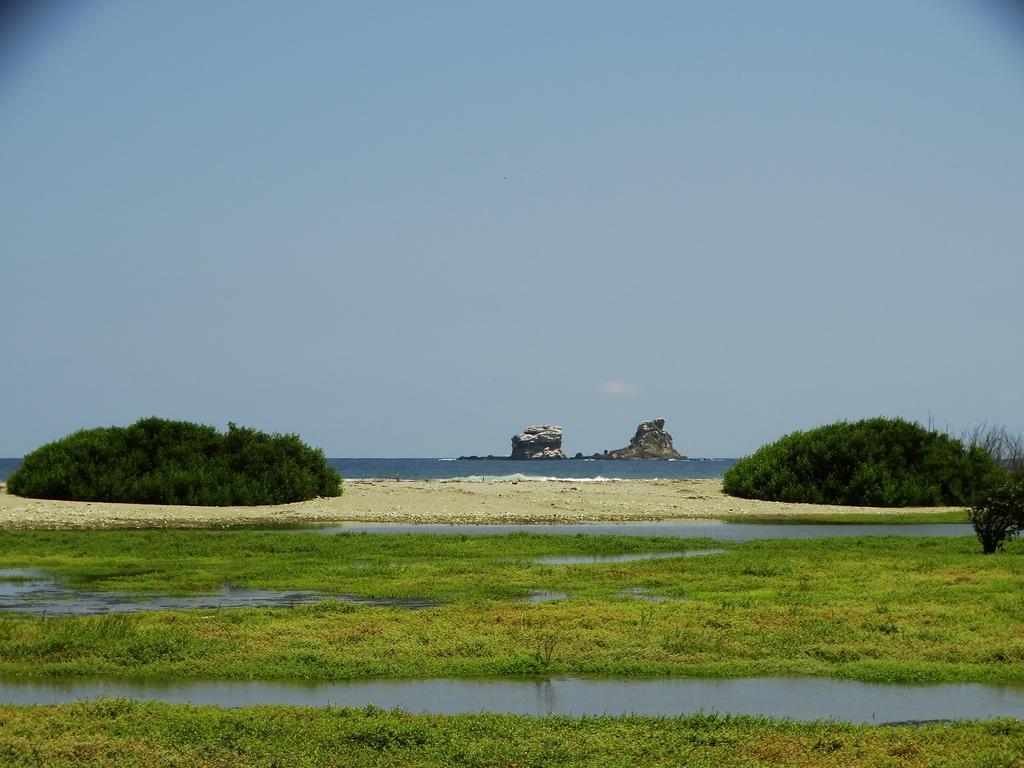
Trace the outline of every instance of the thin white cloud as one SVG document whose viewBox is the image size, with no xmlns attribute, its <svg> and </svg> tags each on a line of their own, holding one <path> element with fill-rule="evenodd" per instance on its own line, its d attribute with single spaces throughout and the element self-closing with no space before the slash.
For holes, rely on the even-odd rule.
<svg viewBox="0 0 1024 768">
<path fill-rule="evenodd" d="M 608 395 L 615 396 L 631 396 L 636 394 L 640 391 L 640 387 L 634 384 L 618 381 L 607 381 L 598 386 L 598 392 Z"/>
</svg>

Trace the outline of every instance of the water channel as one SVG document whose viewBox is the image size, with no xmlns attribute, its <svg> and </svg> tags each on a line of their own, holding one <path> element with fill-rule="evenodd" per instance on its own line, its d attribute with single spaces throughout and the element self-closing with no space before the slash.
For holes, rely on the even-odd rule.
<svg viewBox="0 0 1024 768">
<path fill-rule="evenodd" d="M 158 682 L 0 680 L 0 704 L 28 705 L 59 704 L 101 697 L 114 697 L 229 707 L 263 705 L 336 706 L 362 706 L 371 704 L 388 710 L 397 707 L 416 713 L 448 714 L 486 712 L 568 716 L 625 715 L 675 716 L 703 712 L 757 715 L 800 720 L 830 719 L 873 724 L 914 721 L 1024 717 L 1024 686 L 961 684 L 919 685 L 874 684 L 814 678 L 785 677 L 734 679 L 596 679 L 562 678 L 518 680 L 384 680 L 313 684 L 240 681 L 162 683 Z"/>
<path fill-rule="evenodd" d="M 972 525 L 959 523 L 881 524 L 734 523 L 717 520 L 664 521 L 557 524 L 439 524 L 357 523 L 314 525 L 283 528 L 291 532 L 313 532 L 325 535 L 344 533 L 403 534 L 497 535 L 511 533 L 613 535 L 625 535 L 654 537 L 695 538 L 705 537 L 717 540 L 739 542 L 768 539 L 796 539 L 867 536 L 932 537 L 974 536 Z"/>
</svg>

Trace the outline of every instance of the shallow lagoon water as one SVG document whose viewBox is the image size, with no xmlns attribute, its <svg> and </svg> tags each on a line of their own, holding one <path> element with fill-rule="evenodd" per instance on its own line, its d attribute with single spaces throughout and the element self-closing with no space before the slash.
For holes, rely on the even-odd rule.
<svg viewBox="0 0 1024 768">
<path fill-rule="evenodd" d="M 286 608 L 332 600 L 372 606 L 390 606 L 414 609 L 440 606 L 438 601 L 420 598 L 406 599 L 370 598 L 347 594 L 333 594 L 314 591 L 280 591 L 246 588 L 225 583 L 216 594 L 192 596 L 171 596 L 159 594 L 93 591 L 77 589 L 63 585 L 46 572 L 38 569 L 12 568 L 0 570 L 0 612 L 15 612 L 38 616 L 55 615 L 92 615 L 167 610 L 233 608 L 246 607 L 273 607 Z M 546 565 L 589 564 L 675 558 L 688 558 L 725 553 L 721 548 L 664 553 L 639 552 L 610 555 L 555 556 L 535 558 L 533 562 Z M 556 592 L 538 591 L 527 597 L 526 602 L 537 603 L 567 599 L 569 595 Z"/>
<path fill-rule="evenodd" d="M 534 603 L 541 603 L 561 601 L 570 598 L 567 593 L 543 590 L 537 590 L 527 597 L 527 602 Z"/>
<path fill-rule="evenodd" d="M 414 609 L 441 605 L 438 601 L 420 598 L 406 599 L 370 598 L 347 594 L 333 594 L 314 591 L 279 591 L 247 588 L 224 583 L 217 593 L 197 596 L 171 596 L 159 594 L 81 590 L 63 585 L 44 570 L 23 568 L 0 569 L 0 612 L 14 612 L 40 616 L 51 615 L 93 615 L 165 610 L 234 608 L 245 607 L 274 607 L 285 608 L 333 600 L 371 606 L 390 606 Z M 688 558 L 726 553 L 722 548 L 673 552 L 647 552 L 606 555 L 555 556 L 535 558 L 533 562 L 546 565 L 589 564 L 677 558 Z M 569 595 L 561 592 L 537 591 L 525 598 L 528 603 L 539 603 L 569 599 Z"/>
<path fill-rule="evenodd" d="M 193 596 L 172 596 L 156 594 L 78 590 L 62 585 L 43 572 L 26 569 L 0 570 L 0 611 L 38 615 L 90 615 L 204 608 L 274 607 L 285 608 L 334 600 L 363 605 L 400 607 L 413 609 L 437 606 L 437 601 L 422 599 L 376 599 L 344 594 L 332 594 L 313 591 L 280 591 L 253 589 L 224 584 L 216 594 Z"/>
<path fill-rule="evenodd" d="M 652 593 L 645 589 L 638 587 L 631 587 L 617 593 L 618 597 L 630 598 L 658 604 L 671 602 L 688 599 L 684 597 L 671 597 Z"/>
<path fill-rule="evenodd" d="M 554 565 L 591 564 L 679 558 L 690 558 L 720 554 L 724 554 L 726 550 L 718 549 L 703 549 L 672 552 L 659 552 L 655 553 L 647 552 L 604 555 L 563 555 L 534 558 L 532 562 L 539 564 Z"/>
<path fill-rule="evenodd" d="M 625 715 L 674 716 L 704 712 L 757 715 L 800 720 L 831 719 L 872 724 L 928 720 L 983 719 L 1007 716 L 1024 717 L 1024 686 L 961 684 L 919 685 L 874 684 L 813 678 L 782 678 L 732 679 L 595 679 L 561 678 L 518 680 L 384 680 L 317 684 L 250 682 L 205 682 L 179 683 L 100 681 L 0 680 L 0 703 L 20 705 L 58 704 L 101 697 L 114 697 L 230 707 L 262 705 L 333 706 L 363 706 L 370 704 L 386 709 L 398 707 L 416 713 L 456 714 L 482 711 L 531 715 Z"/>
<path fill-rule="evenodd" d="M 797 539 L 868 536 L 935 537 L 974 536 L 973 527 L 968 524 L 817 524 L 734 523 L 717 520 L 688 520 L 606 523 L 548 524 L 424 524 L 357 523 L 314 525 L 298 528 L 291 526 L 284 529 L 293 532 L 313 532 L 325 535 L 349 533 L 403 534 L 497 535 L 515 533 L 578 535 L 626 535 L 651 537 L 702 538 L 738 542 L 767 539 Z"/>
</svg>

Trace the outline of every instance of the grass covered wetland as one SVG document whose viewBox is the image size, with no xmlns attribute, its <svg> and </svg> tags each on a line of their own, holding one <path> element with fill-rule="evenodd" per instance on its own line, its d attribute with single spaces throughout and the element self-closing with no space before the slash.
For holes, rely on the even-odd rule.
<svg viewBox="0 0 1024 768">
<path fill-rule="evenodd" d="M 831 766 L 853 768 L 872 766 L 928 766 L 951 768 L 1009 768 L 1019 766 L 1024 748 L 1024 726 L 1017 720 L 881 728 L 837 723 L 799 723 L 750 717 L 695 716 L 682 718 L 540 718 L 487 714 L 448 716 L 413 715 L 376 709 L 256 707 L 237 710 L 112 700 L 46 708 L 0 707 L 0 762 L 9 767 L 52 765 L 217 768 L 224 766 L 472 766 L 482 768 L 505 766 L 569 767 L 682 766 L 706 767 Z"/>
<path fill-rule="evenodd" d="M 278 591 L 309 590 L 336 595 L 437 601 L 438 605 L 418 610 L 356 605 L 340 599 L 289 608 L 186 610 L 100 616 L 0 616 L 0 672 L 4 675 L 100 675 L 137 678 L 320 680 L 383 677 L 472 677 L 530 675 L 733 677 L 807 675 L 890 682 L 1024 682 L 1024 547 L 1014 541 L 997 557 L 982 557 L 974 540 L 882 537 L 732 543 L 656 538 L 521 535 L 475 536 L 346 534 L 333 536 L 241 531 L 155 530 L 147 531 L 0 531 L 0 565 L 8 569 L 37 569 L 73 589 L 183 595 L 215 592 L 225 584 Z M 564 565 L 536 562 L 550 556 L 683 553 L 715 546 L 721 554 Z M 558 593 L 565 599 L 531 603 L 537 593 Z"/>
<path fill-rule="evenodd" d="M 1014 541 L 997 557 L 982 556 L 974 539 L 871 537 L 736 543 L 644 537 L 524 535 L 478 536 L 340 534 L 169 530 L 0 531 L 0 562 L 11 585 L 43 573 L 68 589 L 136 596 L 212 594 L 229 584 L 282 592 L 312 590 L 328 595 L 433 600 L 439 605 L 422 609 L 363 606 L 340 599 L 284 608 L 217 608 L 83 616 L 0 614 L 0 674 L 5 680 L 296 681 L 421 678 L 530 679 L 537 676 L 742 678 L 810 675 L 864 681 L 1018 683 L 1024 681 L 1024 547 Z M 0 706 L 0 763 L 5 765 L 186 766 L 255 765 L 498 766 L 656 765 L 1017 766 L 1024 760 L 1024 732 L 1018 719 L 894 726 L 796 722 L 751 716 L 619 717 L 535 717 L 507 714 L 428 715 L 368 708 L 218 707 L 103 699 L 46 707 Z M 544 564 L 541 558 L 659 554 L 658 558 L 583 564 Z M 552 602 L 530 602 L 540 592 L 566 595 Z M 663 557 L 713 548 L 721 554 Z"/>
</svg>

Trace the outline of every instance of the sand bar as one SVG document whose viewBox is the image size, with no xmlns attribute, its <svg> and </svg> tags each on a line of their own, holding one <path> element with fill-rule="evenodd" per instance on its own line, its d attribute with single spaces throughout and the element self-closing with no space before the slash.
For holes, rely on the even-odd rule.
<svg viewBox="0 0 1024 768">
<path fill-rule="evenodd" d="M 31 499 L 13 496 L 0 483 L 0 529 L 35 528 L 194 527 L 246 524 L 278 524 L 332 522 L 458 523 L 558 523 L 604 521 L 644 521 L 694 518 L 800 516 L 850 513 L 939 512 L 942 508 L 913 508 L 891 509 L 768 502 L 735 498 L 723 494 L 721 479 L 631 480 L 597 482 L 561 481 L 508 481 L 490 482 L 444 481 L 346 480 L 343 496 L 289 504 L 253 507 L 208 507 L 80 502 Z"/>
</svg>

